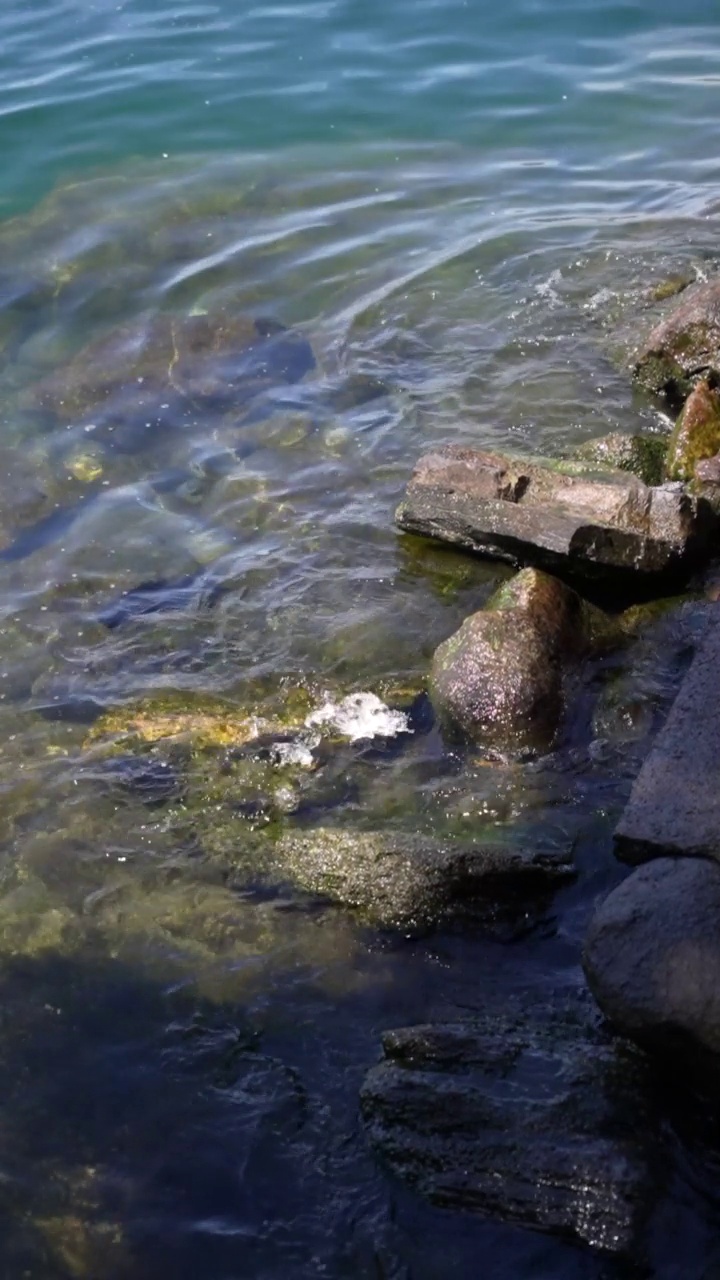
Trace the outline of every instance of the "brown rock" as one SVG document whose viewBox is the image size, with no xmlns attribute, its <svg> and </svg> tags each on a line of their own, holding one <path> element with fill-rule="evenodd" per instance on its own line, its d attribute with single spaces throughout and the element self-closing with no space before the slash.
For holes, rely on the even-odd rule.
<svg viewBox="0 0 720 1280">
<path fill-rule="evenodd" d="M 669 480 L 692 480 L 697 462 L 710 458 L 720 450 L 720 392 L 706 379 L 702 379 L 692 391 L 678 419 L 670 440 L 666 462 L 666 475 Z"/>
<path fill-rule="evenodd" d="M 685 399 L 697 379 L 710 372 L 720 374 L 720 279 L 708 283 L 689 288 L 668 316 L 655 327 L 636 354 L 634 376 L 643 387 L 653 393 L 665 395 L 672 403 L 680 404 Z"/>
</svg>

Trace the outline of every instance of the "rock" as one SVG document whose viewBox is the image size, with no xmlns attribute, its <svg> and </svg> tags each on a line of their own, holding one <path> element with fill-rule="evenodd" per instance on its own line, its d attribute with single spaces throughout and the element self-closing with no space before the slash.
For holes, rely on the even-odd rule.
<svg viewBox="0 0 720 1280">
<path fill-rule="evenodd" d="M 642 1044 L 671 1053 L 691 1053 L 699 1066 L 708 1054 L 720 1054 L 720 869 L 712 861 L 698 858 L 660 858 L 636 870 L 600 904 L 593 918 L 585 945 L 583 962 L 589 985 L 604 1014 L 620 1030 Z"/>
<path fill-rule="evenodd" d="M 601 477 L 573 474 L 572 464 L 537 463 L 457 446 L 447 446 L 420 458 L 396 515 L 397 524 L 406 531 L 437 538 L 475 552 L 512 563 L 529 563 L 552 572 L 638 589 L 639 579 L 651 582 L 682 576 L 705 550 L 718 524 L 710 505 L 688 494 L 680 484 L 650 487 L 626 472 L 610 472 Z"/>
<path fill-rule="evenodd" d="M 680 301 L 652 331 L 636 353 L 634 369 L 634 377 L 642 387 L 654 394 L 662 394 L 673 404 L 682 404 L 697 379 L 712 372 L 720 375 L 720 279 L 698 285 L 684 291 Z"/>
<path fill-rule="evenodd" d="M 713 612 L 707 624 L 696 654 L 663 727 L 633 786 L 630 798 L 615 833 L 616 852 L 626 862 L 636 863 L 666 854 L 720 857 L 720 753 L 717 746 L 717 727 L 720 722 L 720 618 Z"/>
<path fill-rule="evenodd" d="M 586 442 L 575 451 L 575 455 L 580 461 L 595 465 L 602 471 L 623 471 L 631 473 L 648 485 L 660 485 L 664 478 L 665 459 L 668 445 L 666 437 L 659 435 L 632 435 L 616 432 Z"/>
<path fill-rule="evenodd" d="M 720 392 L 706 379 L 702 379 L 691 392 L 678 419 L 669 443 L 666 464 L 666 475 L 669 480 L 691 481 L 695 473 L 696 464 L 717 454 L 720 449 Z"/>
<path fill-rule="evenodd" d="M 213 314 L 172 315 L 163 313 L 146 316 L 86 345 L 61 369 L 41 380 L 32 393 L 33 404 L 51 414 L 56 420 L 79 424 L 82 441 L 121 453 L 132 452 L 156 443 L 159 437 L 197 419 L 198 411 L 219 413 L 246 409 L 257 396 L 279 385 L 298 382 L 315 366 L 314 356 L 307 340 L 273 320 L 217 312 Z"/>
<path fill-rule="evenodd" d="M 535 1007 L 521 1016 L 506 1015 L 444 1025 L 410 1027 L 383 1035 L 385 1061 L 369 1071 L 360 1094 L 369 1140 L 390 1169 L 438 1206 L 469 1211 L 525 1227 L 560 1233 L 613 1255 L 632 1251 L 655 1193 L 651 1124 L 646 1101 L 644 1064 L 631 1050 L 614 1044 L 585 1017 Z"/>
<path fill-rule="evenodd" d="M 121 593 L 119 598 L 98 612 L 97 619 L 109 629 L 114 629 L 130 621 L 152 614 L 161 614 L 213 608 L 228 590 L 224 583 L 208 575 L 203 569 L 196 573 L 186 574 L 172 581 L 160 579 L 142 583 L 135 587 Z"/>
<path fill-rule="evenodd" d="M 335 900 L 359 910 L 371 922 L 390 928 L 425 926 L 451 916 L 464 916 L 490 923 L 500 918 L 524 913 L 528 902 L 568 882 L 574 875 L 570 851 L 521 849 L 498 843 L 476 844 L 433 840 L 420 835 L 388 831 L 362 831 L 338 827 L 320 827 L 306 831 L 288 832 L 280 837 L 273 851 L 279 870 L 305 891 Z"/>
<path fill-rule="evenodd" d="M 563 707 L 563 678 L 568 659 L 578 655 L 590 645 L 593 616 L 601 612 L 584 603 L 569 587 L 535 569 L 524 569 L 494 594 L 485 609 L 468 617 L 457 632 L 438 647 L 433 659 L 429 689 L 436 711 L 450 732 L 471 741 L 508 750 L 549 745 L 556 733 Z"/>
<path fill-rule="evenodd" d="M 720 452 L 713 456 L 700 461 L 695 464 L 693 487 L 694 491 L 711 505 L 715 511 L 720 511 Z"/>
</svg>

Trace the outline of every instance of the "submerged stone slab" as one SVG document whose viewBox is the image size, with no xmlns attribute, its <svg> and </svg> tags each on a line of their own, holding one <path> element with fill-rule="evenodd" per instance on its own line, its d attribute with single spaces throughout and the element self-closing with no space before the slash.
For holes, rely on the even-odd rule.
<svg viewBox="0 0 720 1280">
<path fill-rule="evenodd" d="M 651 487 L 626 472 L 577 473 L 576 464 L 545 464 L 458 446 L 446 446 L 420 458 L 395 518 L 402 530 L 436 538 L 487 556 L 517 564 L 528 563 L 556 572 L 594 578 L 669 577 L 680 574 L 705 551 L 718 523 L 709 504 L 688 493 L 680 483 Z"/>
<path fill-rule="evenodd" d="M 499 1220 L 567 1235 L 610 1254 L 631 1251 L 654 1193 L 649 1122 L 645 1100 L 645 1065 L 631 1050 L 602 1035 L 587 1016 L 534 1008 L 524 1016 L 506 1015 L 444 1025 L 425 1025 L 387 1032 L 383 1038 L 384 1062 L 369 1071 L 360 1096 L 370 1141 L 392 1171 L 437 1205 L 479 1213 Z"/>
<path fill-rule="evenodd" d="M 720 720 L 720 617 L 720 613 L 711 616 L 697 652 L 658 737 L 635 782 L 627 805 L 615 834 L 616 852 L 622 860 L 633 863 L 668 854 L 706 856 L 720 859 L 720 753 L 718 735 Z"/>
<path fill-rule="evenodd" d="M 490 922 L 520 912 L 524 920 L 528 904 L 546 896 L 575 875 L 570 848 L 553 850 L 531 849 L 498 843 L 472 844 L 451 840 L 440 841 L 406 832 L 366 831 L 327 826 L 285 834 L 276 842 L 274 855 L 280 870 L 306 891 L 328 897 L 359 910 L 366 918 L 387 928 L 405 928 L 428 924 L 450 916 L 466 916 Z"/>
</svg>

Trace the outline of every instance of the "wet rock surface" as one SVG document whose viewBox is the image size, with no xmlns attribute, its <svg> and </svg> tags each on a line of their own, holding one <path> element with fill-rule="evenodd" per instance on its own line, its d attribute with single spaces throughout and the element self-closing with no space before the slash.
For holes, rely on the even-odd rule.
<svg viewBox="0 0 720 1280">
<path fill-rule="evenodd" d="M 384 1033 L 384 1060 L 368 1072 L 360 1095 L 369 1140 L 389 1168 L 434 1203 L 569 1236 L 613 1255 L 633 1250 L 655 1192 L 654 1148 L 644 1063 L 633 1052 L 596 1030 L 592 1015 L 575 1009 L 536 1009 L 440 1025 L 417 1026 Z"/>
<path fill-rule="evenodd" d="M 672 404 L 681 404 L 697 380 L 709 373 L 720 374 L 720 281 L 694 286 L 684 291 L 678 304 L 653 329 L 635 354 L 634 378 L 647 391 L 665 396 Z"/>
<path fill-rule="evenodd" d="M 592 991 L 608 1019 L 621 1031 L 653 1049 L 682 1054 L 691 1065 L 700 1066 L 709 1054 L 720 1055 L 720 868 L 709 860 L 697 858 L 659 858 L 636 870 L 599 905 L 591 924 L 584 948 L 584 968 Z"/>
<path fill-rule="evenodd" d="M 582 462 L 595 465 L 601 471 L 616 470 L 630 472 L 648 485 L 657 485 L 663 482 L 667 440 L 666 436 L 645 434 L 629 435 L 618 431 L 586 442 L 575 451 L 575 456 Z"/>
<path fill-rule="evenodd" d="M 720 449 L 720 392 L 706 377 L 696 385 L 690 394 L 679 417 L 669 442 L 666 466 L 666 473 L 669 480 L 692 481 L 697 464 L 713 457 Z"/>
<path fill-rule="evenodd" d="M 593 609 L 562 582 L 534 569 L 525 569 L 498 590 L 484 610 L 467 617 L 460 629 L 437 649 L 432 662 L 430 689 L 435 708 L 451 734 L 499 749 L 519 749 L 550 744 L 557 729 L 563 706 L 563 683 L 567 665 L 590 646 Z"/>
<path fill-rule="evenodd" d="M 390 929 L 423 926 L 458 916 L 489 923 L 520 919 L 534 900 L 542 908 L 551 892 L 574 878 L 571 849 L 549 850 L 515 847 L 492 842 L 474 844 L 451 840 L 440 841 L 409 833 L 327 827 L 281 834 L 272 855 L 278 869 L 303 890 L 333 899 L 358 910 L 365 918 Z"/>
<path fill-rule="evenodd" d="M 617 855 L 626 862 L 636 863 L 666 854 L 680 854 L 720 858 L 720 754 L 717 747 L 717 726 L 720 721 L 720 622 L 715 605 L 689 670 L 673 703 L 668 716 L 635 782 L 627 805 L 615 833 Z"/>
<path fill-rule="evenodd" d="M 515 563 L 530 563 L 550 571 L 592 580 L 613 580 L 627 586 L 631 580 L 670 578 L 683 572 L 705 550 L 717 524 L 710 506 L 689 495 L 680 484 L 649 487 L 632 475 L 620 471 L 598 475 L 573 474 L 572 464 L 540 464 L 464 447 L 448 446 L 423 456 L 417 465 L 395 518 L 401 529 L 447 541 L 477 553 Z"/>
</svg>

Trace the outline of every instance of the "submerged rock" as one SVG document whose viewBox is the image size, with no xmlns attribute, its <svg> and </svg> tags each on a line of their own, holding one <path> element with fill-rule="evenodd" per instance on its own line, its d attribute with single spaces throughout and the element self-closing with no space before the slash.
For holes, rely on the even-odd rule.
<svg viewBox="0 0 720 1280">
<path fill-rule="evenodd" d="M 245 409 L 258 395 L 280 385 L 298 382 L 316 365 L 308 340 L 271 319 L 253 319 L 220 311 L 212 315 L 154 314 L 115 330 L 81 349 L 63 368 L 43 379 L 32 392 L 33 403 L 63 422 L 81 424 L 86 440 L 120 452 L 135 452 L 195 418 L 199 411 L 220 413 Z"/>
<path fill-rule="evenodd" d="M 495 593 L 484 610 L 467 617 L 458 631 L 437 649 L 432 663 L 430 691 L 434 706 L 449 730 L 475 742 L 506 749 L 549 745 L 557 729 L 563 706 L 563 682 L 567 661 L 587 649 L 591 642 L 594 616 L 604 617 L 564 584 L 535 569 L 524 569 Z"/>
<path fill-rule="evenodd" d="M 596 910 L 585 944 L 583 962 L 589 985 L 606 1017 L 619 1029 L 642 1044 L 668 1052 L 695 1056 L 720 1055 L 720 868 L 709 860 L 697 858 L 660 858 L 632 873 Z"/>
<path fill-rule="evenodd" d="M 488 923 L 522 913 L 533 899 L 541 898 L 575 876 L 569 849 L 549 851 L 514 847 L 497 843 L 462 843 L 451 840 L 437 841 L 420 835 L 388 831 L 363 831 L 337 827 L 323 827 L 305 831 L 289 832 L 279 837 L 273 852 L 279 871 L 304 890 L 355 908 L 375 924 L 393 928 L 423 926 L 451 916 L 465 916 Z"/>
<path fill-rule="evenodd" d="M 680 484 L 649 487 L 632 475 L 618 471 L 599 476 L 574 473 L 572 464 L 537 463 L 463 447 L 447 446 L 420 458 L 396 515 L 399 528 L 439 539 L 484 555 L 514 563 L 530 563 L 558 573 L 626 585 L 644 578 L 654 581 L 682 574 L 705 550 L 718 522 L 709 504 L 690 495 Z"/>
<path fill-rule="evenodd" d="M 720 449 L 720 391 L 705 377 L 694 387 L 678 419 L 669 443 L 666 465 L 667 479 L 689 481 L 694 477 L 696 464 L 715 455 Z"/>
<path fill-rule="evenodd" d="M 129 621 L 151 614 L 162 614 L 170 612 L 185 612 L 192 608 L 210 609 L 221 599 L 228 589 L 223 583 L 209 578 L 205 571 L 201 570 L 196 573 L 184 575 L 174 580 L 156 580 L 142 583 L 122 593 L 118 600 L 102 609 L 96 616 L 108 629 L 114 629 Z"/>
<path fill-rule="evenodd" d="M 369 1140 L 391 1170 L 439 1206 L 478 1213 L 502 1221 L 566 1235 L 611 1255 L 632 1251 L 655 1195 L 652 1133 L 644 1091 L 645 1073 L 641 1059 L 601 1034 L 588 1018 L 535 1007 L 521 1016 L 508 1015 L 447 1024 L 411 1027 L 384 1033 L 384 1062 L 369 1071 L 360 1094 Z"/>
<path fill-rule="evenodd" d="M 686 398 L 696 381 L 709 373 L 720 374 L 720 279 L 686 289 L 680 301 L 652 331 L 636 353 L 634 369 L 634 377 L 642 387 L 654 394 L 662 394 L 673 404 L 680 404 Z"/>
</svg>

